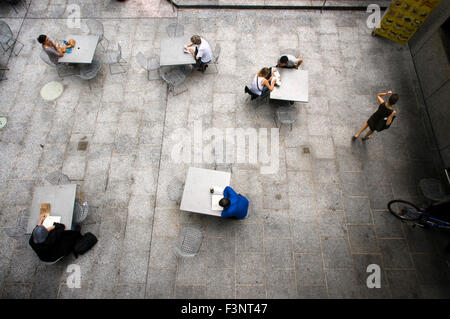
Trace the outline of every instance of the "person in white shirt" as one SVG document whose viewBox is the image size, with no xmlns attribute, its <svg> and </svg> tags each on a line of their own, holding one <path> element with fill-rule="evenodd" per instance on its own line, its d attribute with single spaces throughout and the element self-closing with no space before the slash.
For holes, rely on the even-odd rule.
<svg viewBox="0 0 450 319">
<path fill-rule="evenodd" d="M 303 61 L 304 60 L 300 58 L 296 58 L 295 56 L 287 54 L 284 54 L 279 58 L 276 66 L 279 67 L 289 68 L 293 68 L 298 69 L 298 68 L 301 64 Z"/>
<path fill-rule="evenodd" d="M 198 71 L 204 72 L 207 67 L 207 63 L 211 62 L 213 55 L 213 53 L 209 44 L 206 40 L 202 38 L 198 35 L 193 35 L 191 38 L 191 43 L 187 44 L 186 46 L 188 50 L 194 57 L 196 61 L 196 66 Z M 189 47 L 196 46 L 195 50 Z"/>
<path fill-rule="evenodd" d="M 264 68 L 260 70 L 258 74 L 255 75 L 249 88 L 252 93 L 260 96 L 265 94 L 266 92 L 271 91 L 272 91 L 275 85 L 276 81 L 276 79 L 270 69 L 266 67 L 264 67 Z"/>
</svg>

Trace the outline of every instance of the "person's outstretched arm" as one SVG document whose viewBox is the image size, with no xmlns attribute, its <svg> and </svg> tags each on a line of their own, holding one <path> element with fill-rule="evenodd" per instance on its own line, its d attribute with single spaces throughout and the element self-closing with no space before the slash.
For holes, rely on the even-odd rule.
<svg viewBox="0 0 450 319">
<path fill-rule="evenodd" d="M 377 94 L 377 98 L 380 104 L 384 103 L 385 101 L 380 97 L 383 96 L 387 95 L 392 94 L 392 91 L 390 91 L 383 93 L 379 93 Z"/>
<path fill-rule="evenodd" d="M 389 116 L 386 122 L 386 126 L 390 126 L 393 120 L 393 119 L 396 115 L 396 111 L 394 110 Z"/>
<path fill-rule="evenodd" d="M 303 60 L 304 59 L 300 58 L 299 57 L 298 62 L 295 68 L 298 69 L 298 67 L 302 64 Z"/>
<path fill-rule="evenodd" d="M 262 83 L 271 91 L 272 91 L 275 85 L 276 81 L 276 79 L 273 79 L 272 81 L 272 76 L 270 80 L 270 81 L 266 79 L 264 79 Z"/>
</svg>

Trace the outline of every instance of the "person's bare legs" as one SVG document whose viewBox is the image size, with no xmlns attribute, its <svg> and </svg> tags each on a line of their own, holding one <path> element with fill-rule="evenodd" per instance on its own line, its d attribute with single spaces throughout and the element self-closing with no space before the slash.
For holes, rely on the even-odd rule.
<svg viewBox="0 0 450 319">
<path fill-rule="evenodd" d="M 354 136 L 355 139 L 359 137 L 362 132 L 368 128 L 368 124 L 369 123 L 365 122 L 360 129 Z"/>
<path fill-rule="evenodd" d="M 373 131 L 369 129 L 369 130 L 366 135 L 362 138 L 362 140 L 366 140 L 369 139 L 373 132 Z"/>
</svg>

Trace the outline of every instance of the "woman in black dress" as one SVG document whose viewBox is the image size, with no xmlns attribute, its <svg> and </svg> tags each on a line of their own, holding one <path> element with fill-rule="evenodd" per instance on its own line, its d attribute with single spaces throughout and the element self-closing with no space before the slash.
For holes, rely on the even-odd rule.
<svg viewBox="0 0 450 319">
<path fill-rule="evenodd" d="M 392 122 L 396 115 L 396 111 L 391 107 L 397 102 L 399 98 L 398 94 L 394 94 L 393 95 L 391 90 L 385 93 L 380 93 L 376 95 L 380 104 L 377 111 L 364 123 L 359 131 L 352 138 L 352 140 L 356 140 L 363 131 L 369 127 L 369 130 L 362 140 L 367 140 L 375 130 L 379 132 L 388 128 L 389 128 Z M 392 94 L 389 99 L 387 103 L 380 97 L 391 94 Z"/>
</svg>

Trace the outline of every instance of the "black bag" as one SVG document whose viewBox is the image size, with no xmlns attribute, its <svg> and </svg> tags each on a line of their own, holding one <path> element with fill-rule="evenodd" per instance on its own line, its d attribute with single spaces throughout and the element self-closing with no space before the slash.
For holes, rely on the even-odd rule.
<svg viewBox="0 0 450 319">
<path fill-rule="evenodd" d="M 89 250 L 96 244 L 98 240 L 97 240 L 96 236 L 89 232 L 87 232 L 79 238 L 75 244 L 74 249 L 74 254 L 76 258 L 80 255 L 84 254 L 85 253 Z"/>
</svg>

